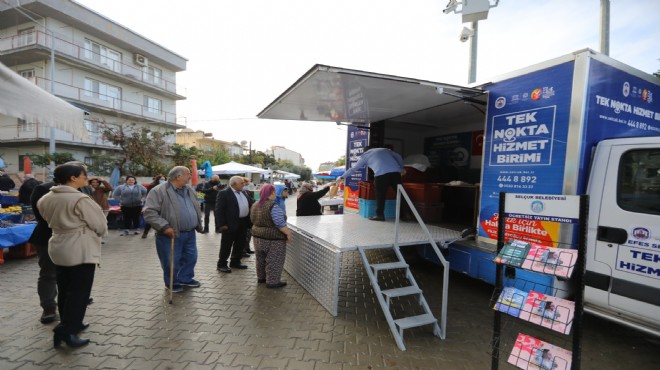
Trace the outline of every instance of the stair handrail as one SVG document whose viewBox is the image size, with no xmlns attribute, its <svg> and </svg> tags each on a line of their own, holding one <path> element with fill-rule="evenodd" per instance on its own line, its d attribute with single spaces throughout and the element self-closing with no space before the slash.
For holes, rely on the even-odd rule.
<svg viewBox="0 0 660 370">
<path fill-rule="evenodd" d="M 440 261 L 443 268 L 442 291 L 442 300 L 440 322 L 440 338 L 444 340 L 446 336 L 447 309 L 448 301 L 449 262 L 445 259 L 430 232 L 417 211 L 402 184 L 398 184 L 397 187 L 396 210 L 395 223 L 395 247 L 399 247 L 400 214 L 401 198 L 405 200 L 419 225 L 425 233 L 433 249 Z M 445 243 L 444 247 L 449 243 Z"/>
</svg>

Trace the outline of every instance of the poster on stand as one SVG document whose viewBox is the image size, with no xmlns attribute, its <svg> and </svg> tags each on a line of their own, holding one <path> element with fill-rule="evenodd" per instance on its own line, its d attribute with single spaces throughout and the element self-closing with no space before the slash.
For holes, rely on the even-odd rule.
<svg viewBox="0 0 660 370">
<path fill-rule="evenodd" d="M 368 131 L 360 127 L 349 125 L 347 135 L 346 170 L 352 168 L 358 161 L 360 157 L 365 151 L 368 144 Z M 345 205 L 345 209 L 351 209 L 355 211 L 359 210 L 359 182 L 366 180 L 366 168 L 355 170 L 346 180 L 344 192 Z"/>
</svg>

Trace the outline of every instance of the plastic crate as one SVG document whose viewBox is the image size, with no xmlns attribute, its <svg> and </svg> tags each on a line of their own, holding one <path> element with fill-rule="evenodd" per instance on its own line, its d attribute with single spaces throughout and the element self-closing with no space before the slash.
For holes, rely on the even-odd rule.
<svg viewBox="0 0 660 370">
<path fill-rule="evenodd" d="M 367 218 L 372 217 L 376 215 L 376 200 L 359 199 L 359 209 L 358 214 L 362 217 Z M 386 200 L 385 203 L 384 217 L 387 219 L 392 219 L 396 217 L 396 200 Z"/>
<path fill-rule="evenodd" d="M 375 186 L 373 181 L 359 181 L 359 198 L 364 199 L 371 200 L 375 200 L 376 198 L 375 190 Z M 392 200 L 396 199 L 396 192 L 390 187 L 389 187 L 386 194 L 386 200 Z"/>
<path fill-rule="evenodd" d="M 404 183 L 403 185 L 406 192 L 413 202 L 423 202 L 429 204 L 436 204 L 442 202 L 442 196 L 443 184 L 439 183 Z"/>
</svg>

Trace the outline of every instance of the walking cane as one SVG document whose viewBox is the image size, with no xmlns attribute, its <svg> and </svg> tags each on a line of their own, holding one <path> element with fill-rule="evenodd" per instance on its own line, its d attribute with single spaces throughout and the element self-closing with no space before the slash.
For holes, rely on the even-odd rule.
<svg viewBox="0 0 660 370">
<path fill-rule="evenodd" d="M 171 239 L 171 246 L 170 267 L 170 282 L 169 286 L 170 290 L 170 295 L 169 304 L 172 304 L 173 300 L 173 283 L 174 263 L 174 240 L 175 242 L 174 235 Z"/>
</svg>

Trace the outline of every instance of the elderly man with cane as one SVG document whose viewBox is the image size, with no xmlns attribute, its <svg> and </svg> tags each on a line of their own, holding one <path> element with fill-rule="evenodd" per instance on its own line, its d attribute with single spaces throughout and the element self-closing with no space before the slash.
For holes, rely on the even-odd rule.
<svg viewBox="0 0 660 370">
<path fill-rule="evenodd" d="M 194 270 L 197 259 L 196 231 L 202 233 L 202 213 L 193 188 L 188 183 L 191 177 L 190 170 L 183 166 L 176 166 L 168 173 L 168 181 L 157 186 L 151 190 L 147 196 L 143 214 L 145 220 L 157 232 L 156 239 L 157 252 L 163 270 L 165 286 L 171 289 L 170 293 L 177 293 L 183 291 L 183 286 L 195 288 L 201 286 L 200 282 L 194 279 Z"/>
</svg>

